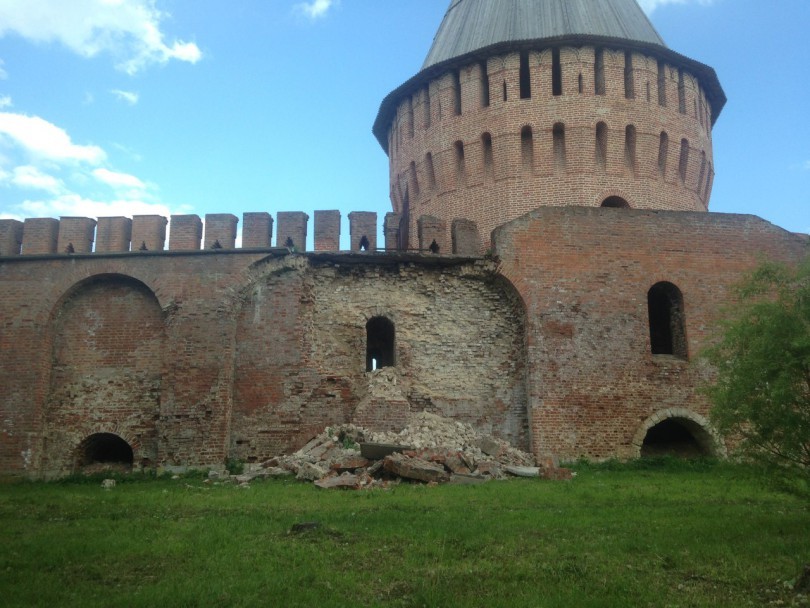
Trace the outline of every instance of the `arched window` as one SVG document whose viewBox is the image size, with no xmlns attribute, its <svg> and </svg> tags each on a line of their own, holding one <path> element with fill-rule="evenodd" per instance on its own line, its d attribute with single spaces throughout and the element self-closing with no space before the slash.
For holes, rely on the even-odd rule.
<svg viewBox="0 0 810 608">
<path fill-rule="evenodd" d="M 687 358 L 687 345 L 682 292 L 674 284 L 667 282 L 659 282 L 651 287 L 648 293 L 648 308 L 651 352 L 655 355 L 661 354 L 672 355 L 685 359 Z"/>
<path fill-rule="evenodd" d="M 367 346 L 366 355 L 366 371 L 373 371 L 385 367 L 390 367 L 395 365 L 395 331 L 394 324 L 386 317 L 378 316 L 370 319 L 366 325 Z"/>
<path fill-rule="evenodd" d="M 596 126 L 596 137 L 595 158 L 595 162 L 598 169 L 602 170 L 606 169 L 608 145 L 608 131 L 606 123 L 600 121 Z"/>
<path fill-rule="evenodd" d="M 520 52 L 519 80 L 520 98 L 525 99 L 531 98 L 531 84 L 529 62 L 529 55 L 527 51 Z"/>
<path fill-rule="evenodd" d="M 662 132 L 660 135 L 659 145 L 658 168 L 659 176 L 666 179 L 666 174 L 668 151 L 668 136 L 666 132 Z"/>
<path fill-rule="evenodd" d="M 556 169 L 565 169 L 566 163 L 565 129 L 564 124 L 562 123 L 555 123 L 553 127 L 553 146 L 555 161 Z"/>
<path fill-rule="evenodd" d="M 525 173 L 530 174 L 533 172 L 534 162 L 534 152 L 533 133 L 530 126 L 524 126 L 521 131 L 521 153 L 523 169 Z"/>
<path fill-rule="evenodd" d="M 493 154 L 492 139 L 490 133 L 483 133 L 481 140 L 482 142 L 484 175 L 485 179 L 489 180 L 493 179 L 494 173 L 494 165 Z"/>
<path fill-rule="evenodd" d="M 606 93 L 605 77 L 604 58 L 604 50 L 600 48 L 595 50 L 594 77 L 594 90 L 596 95 L 605 95 Z"/>
</svg>

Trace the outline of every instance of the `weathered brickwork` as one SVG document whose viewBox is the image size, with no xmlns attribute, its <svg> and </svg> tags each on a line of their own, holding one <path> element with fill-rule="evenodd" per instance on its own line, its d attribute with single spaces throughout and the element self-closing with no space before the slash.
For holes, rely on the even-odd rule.
<svg viewBox="0 0 810 608">
<path fill-rule="evenodd" d="M 231 455 L 251 462 L 299 448 L 323 427 L 359 419 L 373 429 L 403 428 L 407 412 L 425 410 L 472 424 L 527 450 L 528 446 L 523 334 L 524 313 L 512 289 L 495 274 L 492 262 L 445 262 L 437 266 L 380 258 L 361 264 L 354 258 L 324 257 L 274 259 L 254 270 L 256 277 L 245 293 L 245 305 L 238 318 Z M 395 328 L 395 366 L 368 372 L 366 366 L 367 322 L 377 316 L 390 320 Z"/>
<path fill-rule="evenodd" d="M 106 432 L 122 438 L 132 449 L 134 466 L 219 466 L 229 455 L 251 461 L 300 446 L 329 423 L 357 420 L 382 430 L 401 427 L 408 412 L 426 410 L 469 422 L 519 446 L 528 447 L 524 315 L 519 299 L 489 261 L 414 254 L 328 254 L 290 255 L 279 252 L 210 250 L 193 252 L 28 256 L 14 256 L 0 260 L 3 361 L 0 370 L 2 386 L 0 472 L 51 477 L 71 472 L 81 461 L 87 439 Z M 379 315 L 395 324 L 395 366 L 366 372 L 366 322 Z"/>
<path fill-rule="evenodd" d="M 137 465 L 149 467 L 156 465 L 158 456 L 156 428 L 160 405 L 164 328 L 162 311 L 154 296 L 146 286 L 132 279 L 115 276 L 101 276 L 77 285 L 57 307 L 51 323 L 53 344 L 51 377 L 45 408 L 43 442 L 43 470 L 50 474 L 69 474 L 78 455 L 74 453 L 83 440 L 97 433 L 112 433 L 123 439 L 132 447 Z"/>
<path fill-rule="evenodd" d="M 713 178 L 711 128 L 726 98 L 712 70 L 658 45 L 578 36 L 501 44 L 429 66 L 384 100 L 373 131 L 390 157 L 390 193 L 394 211 L 383 218 L 384 247 L 378 247 L 376 213 L 350 212 L 350 252 L 339 252 L 340 212 L 315 211 L 314 253 L 307 253 L 308 216 L 301 211 L 278 212 L 274 241 L 272 216 L 264 211 L 243 214 L 242 249 L 236 248 L 236 215 L 207 214 L 204 225 L 197 215 L 172 216 L 166 252 L 167 221 L 161 216 L 50 219 L 0 220 L 0 475 L 59 476 L 104 459 L 140 467 L 221 467 L 228 457 L 254 463 L 299 448 L 328 425 L 349 422 L 380 430 L 401 430 L 409 414 L 425 410 L 466 423 L 533 453 L 541 464 L 561 459 L 631 457 L 678 442 L 684 432 L 701 454 L 723 454 L 728 446 L 708 421 L 708 404 L 698 389 L 713 373 L 696 355 L 710 342 L 740 276 L 766 258 L 794 263 L 807 254 L 810 240 L 751 216 L 707 213 Z M 662 428 L 673 434 L 660 444 L 647 440 Z"/>
<path fill-rule="evenodd" d="M 391 197 L 395 212 L 409 214 L 411 235 L 415 235 L 418 216 L 431 215 L 445 219 L 448 231 L 453 219 L 464 218 L 476 221 L 482 234 L 481 251 L 489 246 L 489 233 L 497 226 L 541 206 L 581 205 L 599 206 L 610 197 L 621 197 L 631 208 L 707 211 L 713 173 L 711 130 L 713 115 L 708 98 L 696 76 L 679 66 L 637 52 L 627 53 L 620 49 L 601 49 L 604 63 L 604 93 L 595 92 L 595 46 L 567 47 L 559 48 L 562 79 L 562 93 L 555 96 L 552 85 L 552 48 L 537 49 L 528 53 L 529 97 L 521 98 L 519 52 L 496 55 L 434 78 L 403 98 L 389 127 L 388 151 L 391 161 Z M 625 77 L 625 62 L 629 60 L 629 75 Z M 668 142 L 662 153 L 662 133 Z M 659 102 L 659 81 L 664 92 Z"/>
<path fill-rule="evenodd" d="M 793 263 L 807 253 L 807 239 L 782 230 L 758 218 L 740 215 L 578 208 L 541 208 L 496 230 L 494 238 L 502 272 L 511 279 L 526 304 L 529 322 L 528 334 L 533 448 L 536 454 L 572 458 L 637 457 L 649 419 L 668 419 L 667 410 L 678 410 L 678 419 L 705 420 L 709 406 L 698 389 L 712 374 L 696 357 L 718 328 L 725 307 L 732 302 L 730 288 L 744 272 L 756 266 L 761 256 Z M 683 295 L 687 357 L 651 353 L 647 294 L 652 286 L 663 281 L 674 284 Z M 723 446 L 715 442 L 712 452 L 721 454 Z M 700 432 L 711 435 L 710 426 L 703 426 Z"/>
</svg>

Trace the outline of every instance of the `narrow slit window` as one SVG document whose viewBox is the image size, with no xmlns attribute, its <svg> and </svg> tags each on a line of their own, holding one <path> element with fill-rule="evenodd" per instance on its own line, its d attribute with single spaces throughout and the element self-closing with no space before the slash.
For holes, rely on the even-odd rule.
<svg viewBox="0 0 810 608">
<path fill-rule="evenodd" d="M 436 186 L 436 180 L 433 161 L 432 153 L 428 152 L 425 159 L 426 161 L 426 169 L 428 185 L 431 191 L 435 190 Z"/>
<path fill-rule="evenodd" d="M 425 128 L 430 128 L 432 119 L 431 114 L 431 104 L 430 91 L 429 86 L 424 89 L 424 109 L 423 124 Z"/>
<path fill-rule="evenodd" d="M 681 142 L 679 162 L 679 175 L 681 183 L 685 183 L 688 174 L 689 154 L 689 143 L 687 139 L 682 139 Z"/>
<path fill-rule="evenodd" d="M 596 95 L 605 95 L 606 93 L 605 75 L 604 56 L 604 50 L 600 48 L 595 50 L 594 75 L 594 90 Z"/>
<path fill-rule="evenodd" d="M 393 323 L 386 317 L 379 316 L 371 318 L 366 325 L 367 348 L 366 351 L 366 371 L 372 371 L 386 367 L 391 367 L 395 365 L 395 328 Z"/>
<path fill-rule="evenodd" d="M 493 153 L 492 138 L 489 133 L 484 133 L 482 136 L 482 141 L 484 173 L 485 179 L 492 180 L 494 175 L 494 164 Z"/>
<path fill-rule="evenodd" d="M 625 132 L 625 165 L 631 175 L 635 175 L 636 165 L 636 151 L 637 139 L 636 128 L 632 125 L 627 125 Z"/>
<path fill-rule="evenodd" d="M 462 100 L 460 76 L 460 72 L 457 70 L 453 72 L 453 111 L 455 116 L 461 115 L 462 111 Z"/>
<path fill-rule="evenodd" d="M 489 107 L 490 103 L 490 91 L 489 89 L 490 85 L 486 62 L 481 62 L 480 66 L 481 76 L 481 107 Z"/>
<path fill-rule="evenodd" d="M 666 68 L 663 62 L 658 62 L 658 102 L 660 106 L 664 107 L 667 105 L 666 82 Z"/>
<path fill-rule="evenodd" d="M 665 178 L 666 176 L 668 149 L 669 145 L 668 140 L 668 136 L 666 132 L 662 132 L 660 135 L 658 161 L 658 171 L 660 177 Z"/>
<path fill-rule="evenodd" d="M 701 194 L 701 189 L 704 182 L 705 175 L 706 169 L 706 156 L 705 151 L 701 153 L 701 159 L 700 170 L 697 185 L 697 189 L 699 194 Z"/>
<path fill-rule="evenodd" d="M 527 99 L 531 98 L 531 83 L 529 63 L 529 53 L 526 51 L 520 53 L 519 78 L 520 99 Z"/>
<path fill-rule="evenodd" d="M 529 174 L 533 173 L 534 161 L 534 150 L 533 133 L 530 126 L 525 126 L 521 131 L 521 150 L 522 164 L 524 173 Z"/>
<path fill-rule="evenodd" d="M 583 76 L 581 72 L 578 76 L 578 90 L 579 94 L 582 94 L 584 89 Z"/>
<path fill-rule="evenodd" d="M 599 122 L 596 127 L 596 141 L 595 160 L 597 168 L 605 171 L 607 162 L 608 136 L 608 131 L 606 123 L 602 122 Z"/>
<path fill-rule="evenodd" d="M 558 96 L 562 95 L 563 85 L 561 60 L 560 55 L 560 49 L 556 48 L 552 50 L 552 93 L 554 96 Z"/>
<path fill-rule="evenodd" d="M 555 165 L 558 170 L 564 170 L 566 166 L 566 155 L 565 132 L 565 128 L 563 123 L 555 123 L 553 127 L 553 146 L 555 161 Z"/>
<path fill-rule="evenodd" d="M 624 79 L 625 99 L 635 99 L 635 92 L 634 73 L 632 52 L 625 52 Z"/>
<path fill-rule="evenodd" d="M 678 86 L 679 113 L 686 114 L 686 105 L 685 84 L 683 71 L 679 70 Z"/>
<path fill-rule="evenodd" d="M 420 195 L 420 187 L 416 165 L 414 161 L 412 161 L 409 168 L 410 178 L 412 188 L 414 197 L 418 198 Z"/>
<path fill-rule="evenodd" d="M 456 173 L 457 185 L 463 185 L 465 182 L 466 173 L 465 166 L 465 155 L 463 142 L 457 140 L 454 145 L 456 166 Z"/>
</svg>

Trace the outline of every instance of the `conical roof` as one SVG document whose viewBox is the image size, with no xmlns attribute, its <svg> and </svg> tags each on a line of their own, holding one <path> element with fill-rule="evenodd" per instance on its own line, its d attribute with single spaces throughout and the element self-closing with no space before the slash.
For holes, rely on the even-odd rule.
<svg viewBox="0 0 810 608">
<path fill-rule="evenodd" d="M 578 36 L 593 36 L 651 44 L 666 47 L 665 43 L 635 0 L 452 0 L 422 68 L 422 69 L 496 45 Z"/>
</svg>

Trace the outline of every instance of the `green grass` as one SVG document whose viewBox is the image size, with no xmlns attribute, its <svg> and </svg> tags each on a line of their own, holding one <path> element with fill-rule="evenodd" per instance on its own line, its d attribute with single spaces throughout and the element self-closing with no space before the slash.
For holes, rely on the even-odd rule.
<svg viewBox="0 0 810 608">
<path fill-rule="evenodd" d="M 810 504 L 764 485 L 748 469 L 727 465 L 607 466 L 580 465 L 572 483 L 514 479 L 475 486 L 429 487 L 403 484 L 391 489 L 356 492 L 329 491 L 294 482 L 260 482 L 245 490 L 231 485 L 209 486 L 199 478 L 120 481 L 112 491 L 102 490 L 98 481 L 0 484 L 0 603 L 4 606 L 403 606 L 578 606 L 725 606 L 804 605 L 788 584 L 810 560 Z M 293 523 L 319 521 L 317 529 L 292 534 Z"/>
</svg>

